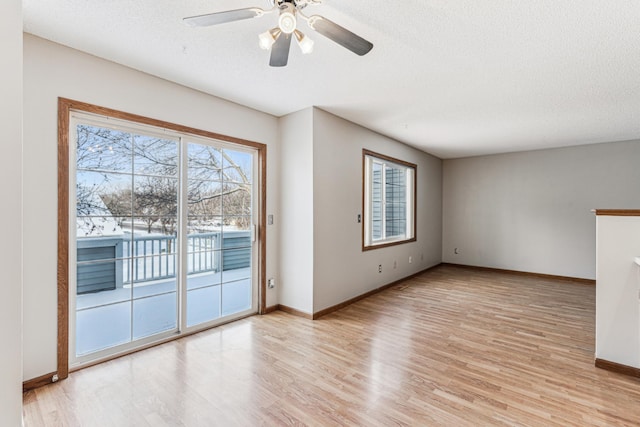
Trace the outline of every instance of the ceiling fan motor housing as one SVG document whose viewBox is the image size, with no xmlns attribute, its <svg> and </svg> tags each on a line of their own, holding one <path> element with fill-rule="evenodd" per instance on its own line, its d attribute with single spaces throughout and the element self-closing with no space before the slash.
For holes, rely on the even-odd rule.
<svg viewBox="0 0 640 427">
<path fill-rule="evenodd" d="M 296 8 L 300 8 L 312 3 L 318 4 L 321 3 L 321 0 L 271 0 L 271 2 L 274 6 L 278 6 L 279 7 L 286 3 L 293 4 Z"/>
<path fill-rule="evenodd" d="M 280 5 L 280 14 L 278 22 L 278 25 L 281 31 L 286 34 L 290 34 L 294 32 L 296 28 L 297 24 L 296 16 L 295 15 L 296 9 L 293 3 L 287 2 Z"/>
</svg>

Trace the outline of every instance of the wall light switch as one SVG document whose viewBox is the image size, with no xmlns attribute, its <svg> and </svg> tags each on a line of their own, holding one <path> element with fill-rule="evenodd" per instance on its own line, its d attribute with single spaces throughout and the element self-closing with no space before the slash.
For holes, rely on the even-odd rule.
<svg viewBox="0 0 640 427">
<path fill-rule="evenodd" d="M 273 214 L 269 214 L 267 218 L 267 221 L 268 225 L 273 225 L 274 221 L 274 217 Z"/>
</svg>

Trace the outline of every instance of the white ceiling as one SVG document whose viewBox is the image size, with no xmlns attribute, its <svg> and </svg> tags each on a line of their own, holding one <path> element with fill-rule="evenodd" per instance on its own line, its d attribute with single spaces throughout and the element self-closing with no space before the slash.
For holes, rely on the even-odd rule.
<svg viewBox="0 0 640 427">
<path fill-rule="evenodd" d="M 276 15 L 204 28 L 192 28 L 181 22 L 183 17 L 253 6 L 269 8 L 269 0 L 23 0 L 25 31 L 168 80 L 278 116 L 316 106 L 442 158 L 448 158 L 613 141 L 640 139 L 640 3 L 636 0 L 401 0 L 324 0 L 323 5 L 306 7 L 305 13 L 323 15 L 374 43 L 374 49 L 361 58 L 302 25 L 301 29 L 316 42 L 313 54 L 303 56 L 293 42 L 287 68 L 268 67 L 269 53 L 259 49 L 256 35 L 276 25 Z"/>
</svg>

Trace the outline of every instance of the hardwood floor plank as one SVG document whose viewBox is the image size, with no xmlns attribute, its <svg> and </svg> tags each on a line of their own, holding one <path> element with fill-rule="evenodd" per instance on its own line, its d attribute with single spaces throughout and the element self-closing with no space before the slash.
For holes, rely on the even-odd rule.
<svg viewBox="0 0 640 427">
<path fill-rule="evenodd" d="M 331 426 L 443 425 L 448 426 L 640 426 L 640 380 L 594 367 L 595 288 L 578 282 L 443 265 L 314 321 L 278 311 L 249 318 L 72 373 L 67 380 L 24 393 L 25 426 L 252 426 L 256 425 Z"/>
</svg>

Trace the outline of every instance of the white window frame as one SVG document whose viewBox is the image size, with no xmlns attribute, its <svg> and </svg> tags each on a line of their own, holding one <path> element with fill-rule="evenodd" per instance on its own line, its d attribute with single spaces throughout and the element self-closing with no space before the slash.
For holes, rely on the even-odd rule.
<svg viewBox="0 0 640 427">
<path fill-rule="evenodd" d="M 363 153 L 363 242 L 362 249 L 367 250 L 416 241 L 416 226 L 415 222 L 417 185 L 416 186 L 417 165 L 370 151 L 365 149 Z M 405 170 L 406 183 L 405 208 L 406 215 L 405 219 L 406 223 L 404 235 L 387 237 L 386 222 L 386 196 L 385 181 L 386 167 Z M 383 183 L 382 190 L 382 238 L 373 239 L 373 168 L 374 164 L 382 165 L 382 179 Z"/>
</svg>

